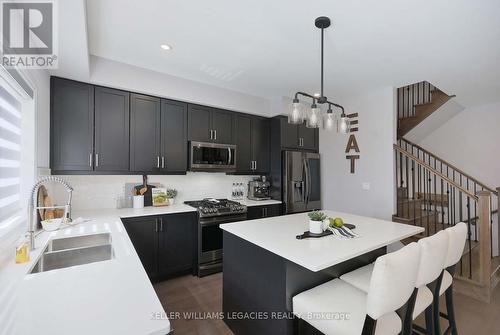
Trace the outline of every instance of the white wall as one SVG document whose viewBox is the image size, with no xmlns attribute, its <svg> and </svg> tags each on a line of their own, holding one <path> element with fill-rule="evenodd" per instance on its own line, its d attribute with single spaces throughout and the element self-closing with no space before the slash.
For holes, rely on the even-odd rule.
<svg viewBox="0 0 500 335">
<path fill-rule="evenodd" d="M 90 82 L 96 84 L 113 87 L 136 92 L 195 103 L 242 112 L 266 116 L 270 116 L 270 100 L 260 97 L 250 95 L 194 81 L 173 76 L 114 61 L 94 56 L 91 56 L 91 69 Z"/>
<path fill-rule="evenodd" d="M 340 102 L 346 109 L 346 113 L 359 113 L 359 131 L 355 133 L 360 150 L 360 159 L 356 161 L 356 174 L 350 174 L 350 161 L 345 158 L 345 152 L 348 136 L 331 132 L 320 130 L 320 150 L 322 165 L 322 190 L 323 208 L 390 220 L 394 213 L 395 197 L 394 181 L 393 146 L 395 139 L 395 90 L 391 87 L 384 87 L 358 97 L 352 97 Z M 370 183 L 370 190 L 363 190 L 362 183 Z"/>
<path fill-rule="evenodd" d="M 498 152 L 500 141 L 500 103 L 492 104 L 467 108 L 418 143 L 421 146 L 453 164 L 462 170 L 489 186 L 495 188 L 500 186 L 500 156 Z"/>
</svg>

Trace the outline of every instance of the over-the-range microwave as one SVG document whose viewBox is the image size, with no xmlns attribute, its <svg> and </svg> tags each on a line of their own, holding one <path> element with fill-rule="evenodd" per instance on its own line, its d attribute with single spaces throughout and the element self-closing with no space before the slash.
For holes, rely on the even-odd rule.
<svg viewBox="0 0 500 335">
<path fill-rule="evenodd" d="M 236 145 L 192 141 L 190 142 L 189 163 L 190 171 L 225 172 L 236 172 Z"/>
</svg>

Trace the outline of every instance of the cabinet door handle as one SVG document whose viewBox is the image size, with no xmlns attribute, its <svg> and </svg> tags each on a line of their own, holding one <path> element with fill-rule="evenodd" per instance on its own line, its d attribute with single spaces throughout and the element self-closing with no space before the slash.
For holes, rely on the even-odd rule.
<svg viewBox="0 0 500 335">
<path fill-rule="evenodd" d="M 214 140 L 217 140 L 217 130 L 214 130 Z"/>
<path fill-rule="evenodd" d="M 158 232 L 158 220 L 159 219 L 155 218 L 155 232 Z"/>
<path fill-rule="evenodd" d="M 157 168 L 160 168 L 160 156 L 157 156 Z"/>
<path fill-rule="evenodd" d="M 165 168 L 165 159 L 163 155 L 161 158 L 161 162 L 162 168 Z"/>
<path fill-rule="evenodd" d="M 97 152 L 95 155 L 95 164 L 97 168 L 99 165 L 99 155 Z"/>
<path fill-rule="evenodd" d="M 89 166 L 92 167 L 93 165 L 93 155 L 91 152 L 89 155 Z"/>
<path fill-rule="evenodd" d="M 164 219 L 160 218 L 160 232 L 163 232 L 163 220 Z"/>
<path fill-rule="evenodd" d="M 213 140 L 213 130 L 212 129 L 208 130 L 210 131 L 210 140 Z"/>
</svg>

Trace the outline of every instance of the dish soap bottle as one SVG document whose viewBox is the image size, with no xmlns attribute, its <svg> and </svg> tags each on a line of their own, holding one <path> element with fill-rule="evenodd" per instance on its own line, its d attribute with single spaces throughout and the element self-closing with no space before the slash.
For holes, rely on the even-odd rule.
<svg viewBox="0 0 500 335">
<path fill-rule="evenodd" d="M 24 238 L 25 239 L 21 239 L 20 244 L 16 247 L 16 251 L 15 262 L 19 264 L 21 263 L 25 263 L 29 261 L 29 254 L 30 252 L 27 240 Z"/>
</svg>

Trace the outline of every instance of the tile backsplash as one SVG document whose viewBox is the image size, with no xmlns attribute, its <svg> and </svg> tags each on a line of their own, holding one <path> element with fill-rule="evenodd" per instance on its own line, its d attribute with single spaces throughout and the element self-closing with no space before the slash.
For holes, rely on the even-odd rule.
<svg viewBox="0 0 500 335">
<path fill-rule="evenodd" d="M 135 183 L 138 185 L 142 184 L 142 176 L 138 175 L 65 175 L 60 177 L 67 181 L 74 188 L 72 204 L 74 209 L 78 210 L 112 208 L 116 208 L 118 198 L 123 196 L 125 191 L 124 188 L 126 183 Z M 192 200 L 201 199 L 206 197 L 227 198 L 231 199 L 232 183 L 242 183 L 246 186 L 248 182 L 256 176 L 243 176 L 227 175 L 223 173 L 218 173 L 188 172 L 187 175 L 152 175 L 148 176 L 148 184 L 160 184 L 161 187 L 178 189 L 177 204 L 186 200 Z M 58 189 L 49 190 L 49 194 L 52 198 L 54 203 L 60 204 L 65 202 L 66 192 Z"/>
</svg>

